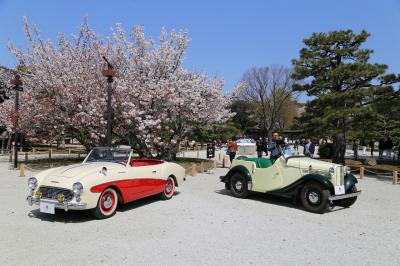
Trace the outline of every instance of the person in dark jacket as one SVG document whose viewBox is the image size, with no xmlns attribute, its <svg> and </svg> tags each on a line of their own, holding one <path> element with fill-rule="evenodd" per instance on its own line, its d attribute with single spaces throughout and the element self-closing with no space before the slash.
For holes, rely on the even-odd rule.
<svg viewBox="0 0 400 266">
<path fill-rule="evenodd" d="M 257 155 L 260 159 L 262 157 L 264 150 L 265 145 L 264 140 L 260 137 L 256 142 L 256 147 Z"/>
<path fill-rule="evenodd" d="M 375 143 L 375 139 L 374 141 L 373 139 L 369 141 L 369 146 L 372 159 L 374 157 L 373 152 L 374 154 Z"/>
<path fill-rule="evenodd" d="M 378 143 L 379 159 L 382 159 L 383 157 L 383 153 L 385 146 L 384 148 L 385 144 L 385 137 L 384 139 L 383 137 L 379 139 Z"/>
<path fill-rule="evenodd" d="M 385 142 L 384 145 L 385 155 L 386 159 L 392 159 L 392 152 L 393 146 L 393 142 L 390 137 L 388 137 Z"/>
<path fill-rule="evenodd" d="M 315 150 L 315 146 L 313 142 L 312 142 L 310 138 L 308 138 L 307 137 L 306 142 L 304 146 L 304 150 L 303 152 L 305 156 L 313 158 Z"/>
</svg>

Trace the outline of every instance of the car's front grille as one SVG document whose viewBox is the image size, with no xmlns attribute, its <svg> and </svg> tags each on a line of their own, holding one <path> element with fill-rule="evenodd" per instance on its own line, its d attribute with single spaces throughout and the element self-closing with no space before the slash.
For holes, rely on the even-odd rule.
<svg viewBox="0 0 400 266">
<path fill-rule="evenodd" d="M 57 199 L 57 196 L 60 194 L 64 195 L 64 199 L 67 201 L 71 201 L 73 199 L 74 195 L 72 191 L 67 189 L 55 187 L 41 186 L 38 191 L 42 193 L 41 197 L 43 198 L 50 199 Z"/>
</svg>

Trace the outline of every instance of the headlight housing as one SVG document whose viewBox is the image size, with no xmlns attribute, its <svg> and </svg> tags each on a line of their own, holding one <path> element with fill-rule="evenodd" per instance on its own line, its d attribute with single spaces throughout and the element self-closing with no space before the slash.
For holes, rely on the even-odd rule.
<svg viewBox="0 0 400 266">
<path fill-rule="evenodd" d="M 30 190 L 35 190 L 37 186 L 37 179 L 34 177 L 32 177 L 28 179 L 28 186 Z"/>
<path fill-rule="evenodd" d="M 347 166 L 346 165 L 345 170 L 346 174 L 351 174 L 351 168 Z"/>
<path fill-rule="evenodd" d="M 334 168 L 332 167 L 330 167 L 328 171 L 329 176 L 333 178 L 334 176 Z"/>
<path fill-rule="evenodd" d="M 83 188 L 83 185 L 79 182 L 77 182 L 73 184 L 73 188 L 72 189 L 75 196 L 80 196 L 82 192 Z"/>
</svg>

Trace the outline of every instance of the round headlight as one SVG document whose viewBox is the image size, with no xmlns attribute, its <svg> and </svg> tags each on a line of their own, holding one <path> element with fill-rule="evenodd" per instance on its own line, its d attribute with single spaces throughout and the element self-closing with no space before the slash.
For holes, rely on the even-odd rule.
<svg viewBox="0 0 400 266">
<path fill-rule="evenodd" d="M 334 175 L 334 168 L 332 167 L 330 167 L 328 171 L 329 174 L 332 178 Z"/>
<path fill-rule="evenodd" d="M 79 182 L 75 183 L 73 185 L 73 192 L 75 195 L 79 195 L 81 194 L 83 189 L 83 185 Z"/>
<path fill-rule="evenodd" d="M 29 189 L 33 190 L 36 189 L 37 185 L 37 179 L 34 177 L 32 177 L 28 179 L 28 185 Z"/>
<path fill-rule="evenodd" d="M 346 174 L 351 174 L 351 168 L 347 166 L 346 165 L 345 170 Z"/>
</svg>

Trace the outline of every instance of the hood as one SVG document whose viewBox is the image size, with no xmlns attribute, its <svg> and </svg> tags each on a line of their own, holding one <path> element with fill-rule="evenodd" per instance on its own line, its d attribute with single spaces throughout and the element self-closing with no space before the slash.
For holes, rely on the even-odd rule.
<svg viewBox="0 0 400 266">
<path fill-rule="evenodd" d="M 36 177 L 39 179 L 39 185 L 51 186 L 60 187 L 64 187 L 70 189 L 72 188 L 73 183 L 80 181 L 86 177 L 97 175 L 103 167 L 107 167 L 108 171 L 115 169 L 122 169 L 126 168 L 122 164 L 105 162 L 94 162 L 96 163 L 77 164 L 55 168 L 45 172 L 42 177 L 40 174 Z"/>
<path fill-rule="evenodd" d="M 329 168 L 338 166 L 336 164 L 318 160 L 308 157 L 292 157 L 294 158 L 289 158 L 288 163 L 288 165 L 298 167 L 301 169 L 307 169 L 307 171 L 311 165 L 312 169 L 324 171 L 328 171 Z"/>
</svg>

